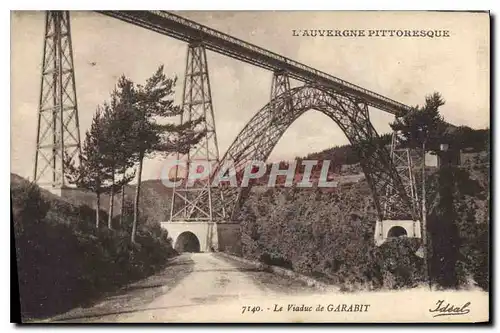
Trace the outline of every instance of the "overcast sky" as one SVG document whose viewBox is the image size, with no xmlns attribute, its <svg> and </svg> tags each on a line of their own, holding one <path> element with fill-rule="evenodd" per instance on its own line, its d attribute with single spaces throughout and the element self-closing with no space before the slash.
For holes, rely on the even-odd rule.
<svg viewBox="0 0 500 333">
<path fill-rule="evenodd" d="M 441 111 L 446 120 L 454 124 L 482 128 L 489 127 L 489 20 L 487 14 L 456 13 L 364 12 L 179 12 L 183 16 L 288 57 L 409 105 L 422 104 L 426 94 L 439 91 L 447 102 Z M 179 104 L 185 65 L 186 43 L 92 12 L 71 12 L 71 19 L 81 137 L 89 127 L 96 106 L 106 100 L 120 75 L 124 74 L 140 84 L 160 65 L 164 63 L 167 73 L 178 76 L 179 80 L 176 96 Z M 40 87 L 40 65 L 42 57 L 44 17 L 42 12 L 13 12 L 11 19 L 11 171 L 27 178 L 32 177 L 36 135 L 37 106 Z M 269 101 L 272 73 L 214 53 L 207 53 L 219 146 L 222 155 L 252 116 Z M 287 131 L 272 153 L 271 160 L 289 159 L 333 146 L 347 143 L 346 137 L 334 122 L 319 112 L 310 111 L 298 119 Z M 425 29 L 450 30 L 450 38 L 389 38 L 293 37 L 292 29 Z M 372 122 L 379 133 L 388 132 L 393 116 L 374 109 L 370 111 Z M 143 179 L 159 178 L 162 160 L 150 160 L 145 163 Z"/>
</svg>

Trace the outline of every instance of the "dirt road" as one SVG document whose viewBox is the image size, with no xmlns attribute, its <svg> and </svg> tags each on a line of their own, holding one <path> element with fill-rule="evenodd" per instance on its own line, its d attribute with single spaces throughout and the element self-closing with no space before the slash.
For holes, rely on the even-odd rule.
<svg viewBox="0 0 500 333">
<path fill-rule="evenodd" d="M 448 291 L 428 290 L 428 286 L 397 291 L 391 290 L 370 291 L 351 293 L 343 293 L 338 290 L 317 290 L 306 287 L 299 282 L 256 269 L 253 266 L 229 259 L 218 254 L 184 254 L 173 259 L 164 270 L 153 276 L 130 285 L 118 292 L 104 296 L 100 301 L 87 308 L 78 308 L 46 321 L 53 322 L 144 323 L 249 322 L 388 322 L 485 321 L 488 317 L 488 293 L 480 290 Z M 451 304 L 463 304 L 466 300 L 471 313 L 460 316 L 434 317 L 429 309 L 435 307 L 437 300 L 444 300 Z"/>
<path fill-rule="evenodd" d="M 98 303 L 88 308 L 77 308 L 50 321 L 63 322 L 188 322 L 201 320 L 200 313 L 210 313 L 212 307 L 228 302 L 241 302 L 242 306 L 250 299 L 261 299 L 266 297 L 300 293 L 313 291 L 300 282 L 281 277 L 211 253 L 201 253 L 191 254 L 185 253 L 178 257 L 161 273 L 127 287 L 119 293 L 105 297 Z"/>
</svg>

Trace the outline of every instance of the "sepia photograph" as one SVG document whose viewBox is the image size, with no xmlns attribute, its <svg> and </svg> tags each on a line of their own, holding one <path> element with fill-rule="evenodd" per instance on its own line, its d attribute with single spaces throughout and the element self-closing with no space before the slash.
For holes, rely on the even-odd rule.
<svg viewBox="0 0 500 333">
<path fill-rule="evenodd" d="M 490 15 L 489 11 L 175 11 L 169 10 L 23 11 L 10 11 L 10 133 L 11 269 L 11 311 L 21 324 L 117 323 L 490 323 L 491 194 Z"/>
</svg>

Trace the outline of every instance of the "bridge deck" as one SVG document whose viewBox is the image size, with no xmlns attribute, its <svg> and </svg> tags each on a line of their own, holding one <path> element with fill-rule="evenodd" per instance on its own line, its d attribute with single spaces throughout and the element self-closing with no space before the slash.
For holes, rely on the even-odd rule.
<svg viewBox="0 0 500 333">
<path fill-rule="evenodd" d="M 236 38 L 182 17 L 165 11 L 98 11 L 101 13 L 186 42 L 203 41 L 204 45 L 208 49 L 269 70 L 286 70 L 291 77 L 306 83 L 313 83 L 331 87 L 344 92 L 357 98 L 371 106 L 395 115 L 401 115 L 410 110 L 408 106 L 381 95 L 298 62 Z"/>
</svg>

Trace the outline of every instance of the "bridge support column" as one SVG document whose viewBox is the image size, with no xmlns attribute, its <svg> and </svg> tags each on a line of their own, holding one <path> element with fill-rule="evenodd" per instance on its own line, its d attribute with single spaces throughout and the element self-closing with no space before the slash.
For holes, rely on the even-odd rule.
<svg viewBox="0 0 500 333">
<path fill-rule="evenodd" d="M 188 177 L 190 168 L 193 162 L 202 162 L 206 167 L 215 168 L 219 161 L 219 153 L 210 85 L 205 46 L 200 42 L 188 44 L 184 81 L 181 123 L 202 120 L 194 131 L 207 133 L 198 144 L 190 150 L 186 156 L 178 156 L 178 159 L 184 159 L 187 163 L 186 171 L 183 176 L 177 168 L 176 173 L 176 178 Z M 192 185 L 185 182 L 182 186 L 173 188 L 173 193 L 170 220 L 176 220 L 185 221 L 189 220 L 204 221 L 211 221 L 225 217 L 223 211 L 213 206 L 214 194 L 210 186 L 210 177 L 198 178 Z"/>
<path fill-rule="evenodd" d="M 271 87 L 271 91 L 270 100 L 272 101 L 278 96 L 282 94 L 286 93 L 290 91 L 290 85 L 289 76 L 287 72 L 286 71 L 278 70 L 273 73 L 273 78 Z"/>
<path fill-rule="evenodd" d="M 46 11 L 45 24 L 44 46 L 42 62 L 41 83 L 38 111 L 37 134 L 34 171 L 33 180 L 40 186 L 45 188 L 58 195 L 62 195 L 67 186 L 65 176 L 64 160 L 67 156 L 71 158 L 78 158 L 81 153 L 79 123 L 71 36 L 70 21 L 70 15 L 68 11 Z"/>
<path fill-rule="evenodd" d="M 281 112 L 284 106 L 286 111 L 290 111 L 293 106 L 290 94 L 290 82 L 288 73 L 282 70 L 278 70 L 273 73 L 271 85 L 269 110 L 266 117 L 272 126 L 267 128 L 265 134 L 260 136 L 260 140 L 255 149 L 257 159 L 259 159 L 259 151 L 270 142 L 274 141 L 273 132 L 273 127 L 279 127 L 281 124 L 286 122 L 284 118 L 291 116 L 286 112 Z M 284 98 L 278 98 L 278 96 L 282 96 Z M 261 160 L 265 161 L 265 157 Z"/>
<path fill-rule="evenodd" d="M 387 186 L 385 195 L 383 201 L 384 218 L 376 222 L 375 233 L 375 241 L 377 245 L 381 245 L 389 238 L 399 237 L 403 236 L 417 238 L 422 238 L 421 230 L 421 224 L 418 218 L 420 212 L 418 202 L 418 197 L 415 178 L 414 176 L 411 150 L 407 148 L 399 148 L 399 133 L 393 132 L 390 149 L 390 154 L 392 162 L 402 182 L 404 189 L 411 201 L 411 212 L 402 211 L 401 197 L 394 188 L 392 184 Z"/>
<path fill-rule="evenodd" d="M 278 70 L 273 73 L 273 77 L 271 87 L 270 99 L 270 103 L 274 103 L 274 102 L 278 100 L 277 97 L 284 94 L 285 98 L 284 101 L 286 105 L 285 106 L 288 110 L 292 107 L 291 103 L 291 99 L 289 95 L 290 93 L 290 83 L 289 76 L 287 72 L 282 70 Z M 277 107 L 276 105 L 272 104 L 270 109 L 274 118 L 276 116 L 274 111 Z"/>
</svg>

